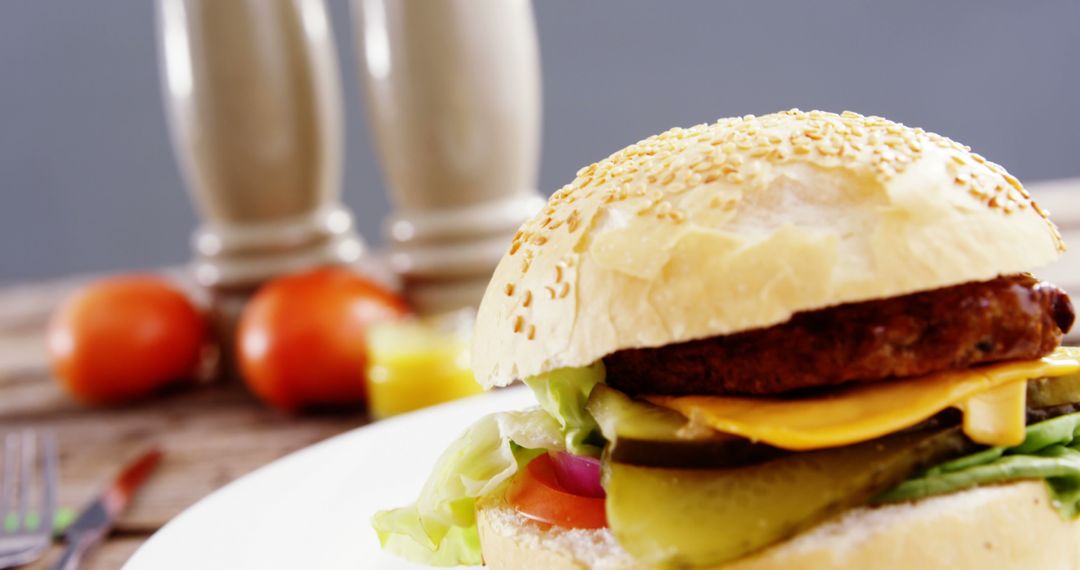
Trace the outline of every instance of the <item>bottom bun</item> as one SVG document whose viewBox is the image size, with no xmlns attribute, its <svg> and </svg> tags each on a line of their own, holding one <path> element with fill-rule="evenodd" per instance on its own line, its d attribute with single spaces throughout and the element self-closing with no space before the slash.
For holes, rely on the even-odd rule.
<svg viewBox="0 0 1080 570">
<path fill-rule="evenodd" d="M 711 570 L 921 569 L 983 570 L 1026 569 L 1080 569 L 1080 523 L 1063 520 L 1052 506 L 1043 481 L 1024 481 L 1011 484 L 985 487 L 909 503 L 855 509 L 837 519 L 822 524 L 787 541 Z M 494 570 L 581 570 L 588 569 L 649 570 L 633 559 L 619 546 L 608 529 L 586 530 L 543 526 L 529 521 L 499 499 L 483 501 L 478 508 L 479 533 L 486 566 Z"/>
</svg>

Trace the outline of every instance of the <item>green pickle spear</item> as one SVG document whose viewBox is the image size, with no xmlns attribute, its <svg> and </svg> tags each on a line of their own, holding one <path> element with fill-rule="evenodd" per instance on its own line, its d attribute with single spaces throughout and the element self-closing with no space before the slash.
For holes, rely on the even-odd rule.
<svg viewBox="0 0 1080 570">
<path fill-rule="evenodd" d="M 1055 378 L 1042 378 L 1029 381 L 1027 388 L 1027 406 L 1037 408 L 1065 405 L 1080 402 L 1080 372 Z"/>
<path fill-rule="evenodd" d="M 596 386 L 591 393 L 586 408 L 596 420 L 604 437 L 608 442 L 607 455 L 610 460 L 626 464 L 660 467 L 691 468 L 720 468 L 761 462 L 788 453 L 775 447 L 751 442 L 743 438 L 718 432 L 702 427 L 691 429 L 686 418 L 677 412 L 634 399 L 617 390 L 602 384 Z"/>
<path fill-rule="evenodd" d="M 1039 408 L 1050 407 L 1072 404 L 1080 402 L 1080 372 L 1075 372 L 1061 377 L 1035 379 L 1028 382 L 1026 399 L 1029 407 Z M 1071 347 L 1061 346 L 1056 349 L 1052 356 L 1062 356 L 1067 358 L 1080 359 L 1080 347 Z"/>
<path fill-rule="evenodd" d="M 971 449 L 971 444 L 957 427 L 899 434 L 852 446 L 787 455 L 765 463 L 726 469 L 681 469 L 646 467 L 605 461 L 604 481 L 609 526 L 623 548 L 643 563 L 668 568 L 707 566 L 730 561 L 791 536 L 830 517 L 862 504 L 905 479 L 913 472 Z"/>
</svg>

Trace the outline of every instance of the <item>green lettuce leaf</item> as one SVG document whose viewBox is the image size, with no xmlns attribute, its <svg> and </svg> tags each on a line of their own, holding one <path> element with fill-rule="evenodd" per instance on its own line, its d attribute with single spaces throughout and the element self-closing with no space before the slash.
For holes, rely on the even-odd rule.
<svg viewBox="0 0 1080 570">
<path fill-rule="evenodd" d="M 441 455 L 415 503 L 406 507 L 376 513 L 372 522 L 384 550 L 406 559 L 435 566 L 479 565 L 482 561 L 475 515 L 476 498 L 492 493 L 511 478 L 523 464 L 545 450 L 562 450 L 565 439 L 561 425 L 542 409 L 534 408 L 526 411 L 499 413 L 483 417 L 469 428 Z"/>
<path fill-rule="evenodd" d="M 876 498 L 874 502 L 883 503 L 911 500 L 954 492 L 980 485 L 999 483 L 1024 479 L 1045 479 L 1055 506 L 1063 518 L 1075 518 L 1080 511 L 1080 413 L 1073 413 L 1027 426 L 1024 442 L 1014 447 L 994 447 L 935 466 L 904 482 Z"/>
<path fill-rule="evenodd" d="M 563 430 L 566 448 L 574 454 L 598 457 L 602 449 L 602 440 L 598 440 L 599 427 L 591 415 L 586 409 L 586 404 L 593 387 L 604 381 L 605 371 L 602 361 L 591 366 L 576 368 L 563 368 L 528 378 L 524 381 L 533 391 L 541 407 L 557 421 Z"/>
</svg>

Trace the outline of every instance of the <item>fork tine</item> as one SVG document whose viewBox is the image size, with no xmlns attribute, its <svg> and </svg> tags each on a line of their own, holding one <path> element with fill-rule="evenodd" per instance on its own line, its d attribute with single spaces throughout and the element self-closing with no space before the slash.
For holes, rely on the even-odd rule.
<svg viewBox="0 0 1080 570">
<path fill-rule="evenodd" d="M 27 428 L 21 432 L 20 453 L 20 472 L 18 488 L 18 501 L 17 532 L 26 531 L 27 527 L 30 502 L 35 480 L 34 475 L 36 464 L 36 434 Z"/>
<path fill-rule="evenodd" d="M 15 482 L 15 476 L 18 458 L 17 453 L 17 444 L 18 436 L 14 433 L 9 433 L 4 437 L 3 474 L 0 478 L 0 535 L 7 533 L 7 524 Z"/>
<path fill-rule="evenodd" d="M 5 521 L 0 532 L 0 568 L 7 568 L 26 564 L 38 560 L 51 544 L 58 483 L 58 464 L 57 447 L 54 436 L 51 432 L 42 433 L 31 429 L 25 429 L 19 432 L 13 431 L 3 436 L 3 467 L 0 485 L 0 521 Z M 36 518 L 37 524 L 31 524 Z"/>
<path fill-rule="evenodd" d="M 58 449 L 55 434 L 49 431 L 42 436 L 43 484 L 40 521 L 40 529 L 52 533 L 56 508 L 56 495 L 59 485 Z"/>
</svg>

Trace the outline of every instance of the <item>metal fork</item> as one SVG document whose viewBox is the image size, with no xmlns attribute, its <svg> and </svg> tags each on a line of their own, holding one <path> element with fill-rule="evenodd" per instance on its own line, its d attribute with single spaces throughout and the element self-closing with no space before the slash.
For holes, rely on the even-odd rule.
<svg viewBox="0 0 1080 570">
<path fill-rule="evenodd" d="M 52 541 L 53 524 L 58 484 L 58 461 L 55 437 L 51 433 L 42 435 L 32 430 L 24 430 L 16 433 L 8 433 L 3 437 L 2 470 L 0 477 L 0 568 L 9 568 L 29 563 L 41 557 Z"/>
</svg>

